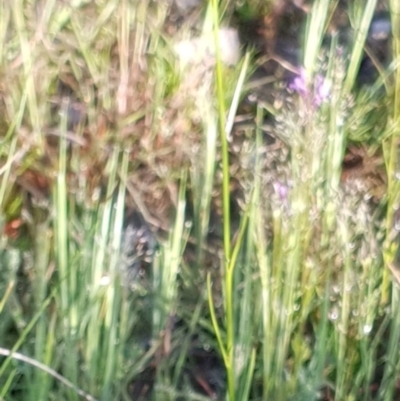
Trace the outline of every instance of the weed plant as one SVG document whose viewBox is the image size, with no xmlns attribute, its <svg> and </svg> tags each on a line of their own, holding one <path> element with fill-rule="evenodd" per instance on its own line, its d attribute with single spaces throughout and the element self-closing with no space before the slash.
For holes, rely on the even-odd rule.
<svg viewBox="0 0 400 401">
<path fill-rule="evenodd" d="M 301 65 L 284 90 L 284 105 L 256 104 L 252 123 L 240 134 L 234 121 L 246 92 L 246 82 L 258 62 L 251 51 L 245 49 L 237 66 L 227 67 L 221 61 L 219 28 L 228 23 L 237 2 L 211 0 L 178 30 L 171 2 L 117 0 L 0 2 L 0 356 L 0 400 L 212 400 L 393 400 L 398 398 L 400 324 L 398 283 L 400 272 L 398 252 L 400 81 L 397 61 L 400 56 L 400 10 L 397 0 L 390 0 L 393 45 L 392 64 L 382 67 L 374 85 L 359 87 L 357 78 L 377 0 L 355 1 L 347 4 L 351 27 L 345 46 L 335 32 L 325 41 L 337 1 L 314 0 L 304 27 Z M 175 41 L 202 33 L 214 38 L 216 54 L 198 62 L 181 65 L 175 52 Z M 345 172 L 346 159 L 352 148 L 363 152 L 364 163 L 374 163 L 368 174 Z M 128 220 L 132 210 L 146 228 L 144 240 L 129 237 Z M 267 2 L 249 1 L 244 8 L 247 14 L 273 7 Z M 149 259 L 141 260 L 137 250 L 125 250 L 136 243 L 150 249 Z M 265 135 L 265 120 L 273 114 L 272 144 Z"/>
</svg>

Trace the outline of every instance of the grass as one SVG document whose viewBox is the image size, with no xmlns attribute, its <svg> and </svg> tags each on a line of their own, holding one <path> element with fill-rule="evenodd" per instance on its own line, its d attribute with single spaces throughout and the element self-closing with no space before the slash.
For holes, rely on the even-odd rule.
<svg viewBox="0 0 400 401">
<path fill-rule="evenodd" d="M 352 29 L 344 47 L 339 35 L 332 34 L 328 45 L 324 39 L 337 1 L 315 1 L 304 25 L 303 66 L 289 90 L 273 85 L 269 87 L 277 96 L 285 94 L 282 104 L 258 102 L 251 114 L 252 123 L 241 130 L 232 122 L 246 93 L 247 82 L 258 61 L 249 49 L 235 68 L 224 65 L 216 45 L 215 61 L 181 66 L 173 49 L 178 39 L 212 31 L 217 44 L 219 27 L 229 23 L 235 4 L 211 0 L 200 13 L 177 30 L 169 5 L 147 1 L 44 1 L 0 4 L 0 268 L 0 400 L 215 400 L 393 400 L 398 398 L 400 321 L 399 312 L 398 210 L 399 206 L 398 151 L 400 78 L 398 74 L 399 28 L 397 0 L 390 1 L 393 40 L 393 62 L 382 67 L 375 83 L 360 87 L 357 78 L 377 0 L 350 3 L 348 12 Z M 363 171 L 347 170 L 348 158 L 359 154 L 364 163 Z M 248 16 L 269 7 L 253 0 L 243 8 Z M 271 143 L 264 132 L 267 125 L 275 141 Z"/>
</svg>

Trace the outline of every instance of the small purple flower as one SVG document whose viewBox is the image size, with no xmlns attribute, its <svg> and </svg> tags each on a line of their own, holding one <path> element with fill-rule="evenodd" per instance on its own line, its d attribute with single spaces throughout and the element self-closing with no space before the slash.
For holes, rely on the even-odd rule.
<svg viewBox="0 0 400 401">
<path fill-rule="evenodd" d="M 315 105 L 320 106 L 324 101 L 328 100 L 331 93 L 331 82 L 321 75 L 317 75 L 315 85 Z"/>
<path fill-rule="evenodd" d="M 289 85 L 289 89 L 290 89 L 296 92 L 304 99 L 310 102 L 316 107 L 320 107 L 322 103 L 328 99 L 330 95 L 331 91 L 331 86 L 329 81 L 323 76 L 319 74 L 315 77 L 314 82 L 308 82 L 307 77 L 306 70 L 303 68 L 301 68 L 299 73 L 293 80 Z"/>
<path fill-rule="evenodd" d="M 303 96 L 307 95 L 309 91 L 308 90 L 306 72 L 304 68 L 301 68 L 299 73 L 297 77 L 295 77 L 291 84 L 289 86 L 290 89 L 298 93 Z"/>
<path fill-rule="evenodd" d="M 284 203 L 286 203 L 288 199 L 289 191 L 289 190 L 288 186 L 279 181 L 275 181 L 274 183 L 273 181 L 273 187 L 275 192 L 278 196 L 280 200 Z"/>
</svg>

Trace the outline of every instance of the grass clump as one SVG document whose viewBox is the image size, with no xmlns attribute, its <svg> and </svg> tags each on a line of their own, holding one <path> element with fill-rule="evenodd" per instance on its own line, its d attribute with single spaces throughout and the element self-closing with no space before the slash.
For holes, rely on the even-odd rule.
<svg viewBox="0 0 400 401">
<path fill-rule="evenodd" d="M 391 276 L 398 278 L 397 211 L 398 207 L 397 140 L 398 101 L 397 80 L 398 35 L 397 2 L 390 4 L 394 63 L 376 68 L 381 74 L 371 86 L 360 86 L 359 77 L 365 61 L 364 43 L 370 44 L 369 28 L 380 5 L 375 1 L 341 5 L 351 21 L 345 35 L 332 29 L 338 2 L 323 0 L 294 9 L 305 15 L 302 58 L 279 83 L 269 78 L 273 102 L 259 101 L 246 116 L 246 81 L 262 62 L 247 50 L 238 64 L 230 68 L 222 63 L 220 28 L 233 18 L 264 6 L 250 1 L 242 10 L 238 4 L 214 1 L 183 16 L 176 5 L 148 2 L 108 1 L 100 2 L 39 2 L 35 4 L 0 5 L 0 73 L 4 84 L 0 84 L 0 228 L 0 317 L 0 398 L 10 400 L 54 399 L 121 400 L 288 400 L 391 400 L 397 398 L 399 320 L 397 310 L 399 291 Z M 177 42 L 196 36 L 198 45 L 202 36 L 211 37 L 215 46 L 196 61 L 179 58 Z"/>
</svg>

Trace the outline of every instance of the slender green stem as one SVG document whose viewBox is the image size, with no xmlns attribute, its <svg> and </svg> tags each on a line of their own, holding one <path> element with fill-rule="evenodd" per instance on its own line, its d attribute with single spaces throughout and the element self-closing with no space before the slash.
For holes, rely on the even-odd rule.
<svg viewBox="0 0 400 401">
<path fill-rule="evenodd" d="M 212 0 L 213 12 L 214 37 L 216 50 L 216 88 L 218 105 L 219 127 L 222 151 L 223 193 L 223 217 L 224 247 L 225 267 L 229 266 L 230 262 L 231 252 L 230 213 L 230 184 L 229 161 L 228 144 L 226 136 L 226 118 L 225 95 L 223 69 L 220 55 L 219 40 L 219 23 L 218 0 Z"/>
<path fill-rule="evenodd" d="M 395 74 L 395 82 L 394 99 L 392 125 L 388 127 L 391 134 L 390 138 L 384 149 L 386 153 L 385 157 L 388 181 L 387 187 L 388 199 L 388 203 L 386 219 L 386 229 L 387 237 L 385 247 L 385 261 L 386 265 L 393 263 L 393 261 L 397 246 L 393 246 L 391 233 L 393 227 L 394 213 L 398 208 L 400 189 L 398 180 L 396 177 L 396 172 L 399 163 L 398 158 L 398 139 L 400 135 L 400 69 L 397 68 Z M 391 3 L 394 56 L 396 60 L 400 55 L 400 5 L 396 0 L 392 0 Z M 383 276 L 381 291 L 382 295 L 382 304 L 387 304 L 389 297 L 389 270 L 386 269 Z"/>
<path fill-rule="evenodd" d="M 364 12 L 360 21 L 357 21 L 358 27 L 357 32 L 353 46 L 346 79 L 344 86 L 345 92 L 350 92 L 352 89 L 357 79 L 357 76 L 362 59 L 364 51 L 364 46 L 368 33 L 369 28 L 376 6 L 377 0 L 368 0 L 366 3 Z"/>
<path fill-rule="evenodd" d="M 211 277 L 209 273 L 207 276 L 207 285 L 208 301 L 211 318 L 212 323 L 217 339 L 217 340 L 224 362 L 224 363 L 227 367 L 229 363 L 228 355 L 225 349 L 225 346 L 222 337 L 221 331 L 218 324 L 217 317 L 216 317 L 214 305 L 212 297 L 211 282 Z"/>
<path fill-rule="evenodd" d="M 226 136 L 225 94 L 224 85 L 223 68 L 220 55 L 219 38 L 219 9 L 217 0 L 212 0 L 212 8 L 214 35 L 214 39 L 216 51 L 216 87 L 219 116 L 219 128 L 222 152 L 222 168 L 223 180 L 222 184 L 223 216 L 223 232 L 224 254 L 224 270 L 225 308 L 227 337 L 226 338 L 226 349 L 227 357 L 225 361 L 228 383 L 228 392 L 230 401 L 235 401 L 235 384 L 234 361 L 234 345 L 235 341 L 234 336 L 234 309 L 233 289 L 234 269 L 231 262 L 230 199 L 230 182 L 229 163 L 228 144 Z"/>
</svg>

